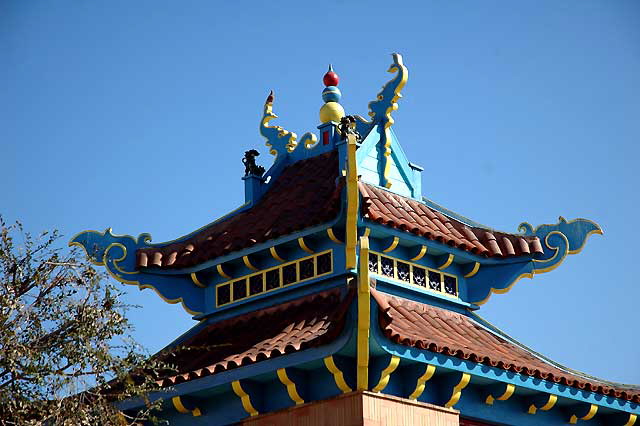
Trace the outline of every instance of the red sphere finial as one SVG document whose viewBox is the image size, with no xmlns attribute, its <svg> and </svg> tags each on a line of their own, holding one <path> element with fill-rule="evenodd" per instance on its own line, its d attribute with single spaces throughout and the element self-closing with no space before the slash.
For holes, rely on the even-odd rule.
<svg viewBox="0 0 640 426">
<path fill-rule="evenodd" d="M 337 86 L 339 83 L 339 78 L 337 74 L 333 71 L 332 65 L 329 65 L 329 69 L 323 78 L 323 82 L 325 86 Z"/>
</svg>

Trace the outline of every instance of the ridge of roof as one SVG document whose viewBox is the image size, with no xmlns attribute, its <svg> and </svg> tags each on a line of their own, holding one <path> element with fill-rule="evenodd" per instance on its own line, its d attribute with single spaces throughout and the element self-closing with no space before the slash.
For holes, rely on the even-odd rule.
<svg viewBox="0 0 640 426">
<path fill-rule="evenodd" d="M 472 227 L 485 229 L 489 231 L 503 232 L 496 229 L 486 225 L 482 224 L 451 210 L 432 200 L 422 195 L 421 200 L 424 204 L 433 209 L 438 211 L 444 215 L 450 218 L 458 221 L 468 226 Z"/>
<path fill-rule="evenodd" d="M 382 333 L 391 340 L 399 344 L 459 358 L 569 386 L 632 401 L 636 403 L 640 402 L 640 388 L 635 385 L 618 384 L 558 367 L 555 362 L 551 362 L 513 339 L 505 337 L 504 333 L 497 333 L 467 315 L 391 295 L 372 289 L 371 294 L 380 307 L 378 321 Z"/>
</svg>

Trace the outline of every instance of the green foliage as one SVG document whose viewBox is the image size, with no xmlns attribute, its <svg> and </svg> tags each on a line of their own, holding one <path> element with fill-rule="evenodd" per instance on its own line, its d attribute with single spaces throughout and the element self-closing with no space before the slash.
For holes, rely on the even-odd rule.
<svg viewBox="0 0 640 426">
<path fill-rule="evenodd" d="M 151 414 L 158 407 L 151 403 L 138 413 L 119 413 L 112 404 L 123 399 L 142 397 L 156 387 L 156 372 L 167 368 L 148 356 L 131 337 L 132 328 L 125 315 L 130 306 L 122 303 L 120 285 L 114 285 L 74 250 L 55 248 L 60 241 L 58 232 L 45 232 L 35 237 L 24 231 L 20 222 L 9 226 L 0 218 L 0 424 L 5 425 L 59 425 L 113 425 L 133 424 L 145 420 L 154 420 Z"/>
</svg>

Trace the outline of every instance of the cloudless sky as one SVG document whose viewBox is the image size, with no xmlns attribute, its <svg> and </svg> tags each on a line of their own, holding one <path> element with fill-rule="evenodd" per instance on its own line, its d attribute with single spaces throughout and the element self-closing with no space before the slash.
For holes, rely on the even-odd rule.
<svg viewBox="0 0 640 426">
<path fill-rule="evenodd" d="M 611 380 L 640 383 L 638 240 L 640 129 L 640 2 L 603 0 L 495 2 L 448 1 L 388 2 L 114 1 L 0 1 L 0 212 L 9 221 L 20 219 L 31 232 L 58 227 L 68 238 L 81 230 L 112 228 L 118 234 L 152 233 L 154 242 L 173 239 L 200 227 L 244 203 L 241 158 L 245 149 L 255 148 L 263 153 L 258 162 L 268 167 L 272 160 L 257 129 L 267 91 L 276 91 L 277 124 L 301 134 L 318 126 L 323 74 L 330 62 L 341 77 L 342 103 L 348 113 L 366 115 L 368 104 L 391 75 L 386 73 L 393 51 L 403 54 L 410 76 L 395 116 L 395 130 L 410 160 L 423 166 L 423 194 L 453 210 L 494 228 L 516 233 L 519 222 L 556 223 L 558 216 L 591 218 L 604 228 L 605 236 L 592 236 L 581 254 L 569 257 L 556 271 L 520 281 L 508 294 L 494 295 L 479 313 L 526 345 L 570 367 Z M 167 305 L 152 291 L 128 287 L 127 301 L 144 306 L 131 314 L 138 339 L 154 352 L 195 324 L 179 305 Z"/>
</svg>

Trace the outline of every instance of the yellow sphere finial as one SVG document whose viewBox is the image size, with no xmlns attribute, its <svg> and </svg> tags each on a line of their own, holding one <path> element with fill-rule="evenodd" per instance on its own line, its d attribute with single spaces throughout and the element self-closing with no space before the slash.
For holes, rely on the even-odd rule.
<svg viewBox="0 0 640 426">
<path fill-rule="evenodd" d="M 326 86 L 322 93 L 322 98 L 325 103 L 320 110 L 320 122 L 325 123 L 332 121 L 339 122 L 341 118 L 345 116 L 344 108 L 339 103 L 341 92 L 337 86 L 339 82 L 339 77 L 333 70 L 332 66 L 330 64 L 329 69 L 322 79 L 325 86 Z"/>
</svg>

